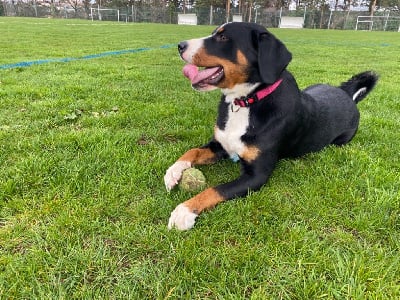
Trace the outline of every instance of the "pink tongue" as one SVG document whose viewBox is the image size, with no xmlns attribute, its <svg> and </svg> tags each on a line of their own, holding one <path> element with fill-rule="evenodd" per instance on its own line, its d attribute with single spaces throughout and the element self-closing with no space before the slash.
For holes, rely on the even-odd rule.
<svg viewBox="0 0 400 300">
<path fill-rule="evenodd" d="M 218 71 L 219 67 L 209 68 L 199 71 L 197 66 L 196 66 L 192 64 L 186 64 L 182 70 L 184 75 L 185 76 L 190 80 L 192 84 L 196 84 L 205 79 L 206 79 L 211 76 Z"/>
<path fill-rule="evenodd" d="M 184 76 L 186 76 L 191 82 L 195 78 L 198 73 L 198 67 L 192 64 L 189 64 L 185 65 L 182 71 Z"/>
</svg>

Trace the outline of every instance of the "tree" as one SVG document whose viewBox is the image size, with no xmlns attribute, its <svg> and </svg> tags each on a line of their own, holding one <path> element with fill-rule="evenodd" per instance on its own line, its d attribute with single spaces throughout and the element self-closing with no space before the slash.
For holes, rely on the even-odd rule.
<svg viewBox="0 0 400 300">
<path fill-rule="evenodd" d="M 369 4 L 369 11 L 371 16 L 373 16 L 375 11 L 376 7 L 377 0 L 371 0 Z"/>
<path fill-rule="evenodd" d="M 77 13 L 77 12 L 79 8 L 81 5 L 80 3 L 82 2 L 78 0 L 68 0 L 67 2 L 74 10 L 74 14 L 76 17 Z"/>
<path fill-rule="evenodd" d="M 226 0 L 200 0 L 196 1 L 196 6 L 199 7 L 209 7 L 211 6 L 221 8 L 225 8 L 226 6 Z"/>
</svg>

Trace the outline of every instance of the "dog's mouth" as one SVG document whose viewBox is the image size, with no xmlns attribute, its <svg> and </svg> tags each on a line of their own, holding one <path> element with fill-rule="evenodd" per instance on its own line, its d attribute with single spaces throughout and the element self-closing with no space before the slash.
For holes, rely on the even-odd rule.
<svg viewBox="0 0 400 300">
<path fill-rule="evenodd" d="M 223 79 L 224 75 L 224 70 L 222 66 L 212 67 L 207 67 L 203 69 L 199 70 L 198 66 L 191 64 L 187 64 L 183 69 L 183 73 L 191 82 L 193 88 L 202 91 L 208 91 L 217 88 L 218 83 Z"/>
</svg>

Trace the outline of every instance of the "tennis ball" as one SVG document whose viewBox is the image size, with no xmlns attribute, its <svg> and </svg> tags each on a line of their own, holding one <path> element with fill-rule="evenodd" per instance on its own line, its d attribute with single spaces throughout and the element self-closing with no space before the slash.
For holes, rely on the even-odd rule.
<svg viewBox="0 0 400 300">
<path fill-rule="evenodd" d="M 179 183 L 179 187 L 184 190 L 189 191 L 196 191 L 202 189 L 206 187 L 206 181 L 205 177 L 201 171 L 195 168 L 189 168 L 183 171 L 181 179 Z"/>
</svg>

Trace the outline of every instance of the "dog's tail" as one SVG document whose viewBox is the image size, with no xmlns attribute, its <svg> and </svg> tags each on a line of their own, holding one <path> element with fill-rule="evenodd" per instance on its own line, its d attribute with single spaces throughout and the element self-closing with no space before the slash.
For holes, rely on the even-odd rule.
<svg viewBox="0 0 400 300">
<path fill-rule="evenodd" d="M 357 103 L 366 97 L 369 92 L 373 89 L 378 80 L 378 75 L 372 71 L 367 71 L 362 73 L 361 73 L 354 76 L 348 81 L 341 84 L 340 88 L 349 94 L 352 99 Z"/>
</svg>

